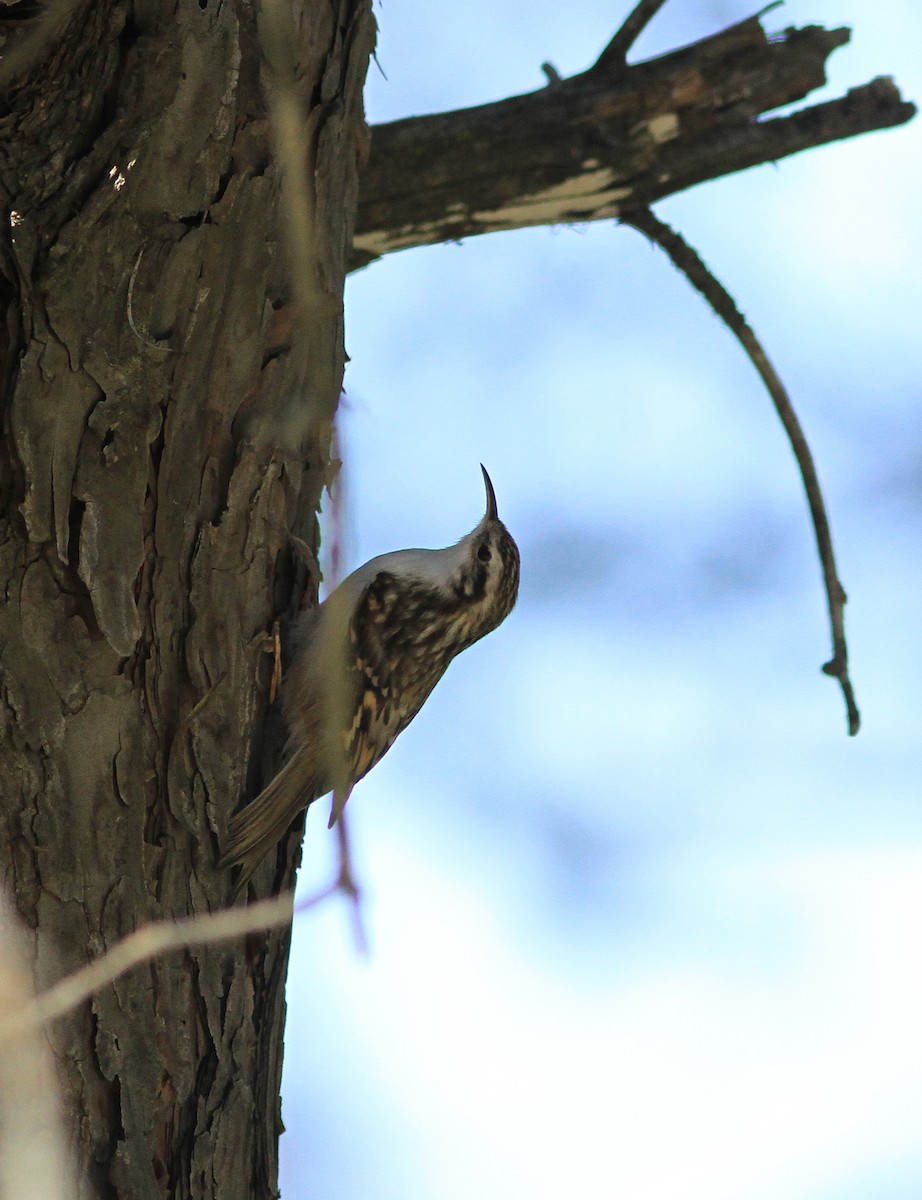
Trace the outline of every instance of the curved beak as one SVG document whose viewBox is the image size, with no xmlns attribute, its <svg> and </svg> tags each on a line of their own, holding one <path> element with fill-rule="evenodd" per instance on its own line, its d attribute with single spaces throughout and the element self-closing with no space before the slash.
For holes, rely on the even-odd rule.
<svg viewBox="0 0 922 1200">
<path fill-rule="evenodd" d="M 495 494 L 491 480 L 483 464 L 480 464 L 483 475 L 486 493 L 487 504 L 486 519 L 493 520 L 498 520 L 497 506 Z"/>
</svg>

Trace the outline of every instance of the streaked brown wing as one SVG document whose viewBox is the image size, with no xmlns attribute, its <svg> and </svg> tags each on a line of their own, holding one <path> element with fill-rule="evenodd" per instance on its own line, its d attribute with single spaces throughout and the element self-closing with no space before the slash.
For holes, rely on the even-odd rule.
<svg viewBox="0 0 922 1200">
<path fill-rule="evenodd" d="M 357 602 L 349 630 L 349 637 L 354 703 L 352 724 L 344 734 L 344 745 L 351 768 L 352 782 L 358 781 L 378 762 L 411 717 L 404 719 L 399 691 L 400 653 L 403 641 L 399 627 L 401 616 L 401 589 L 395 577 L 387 572 L 380 572 L 369 584 Z"/>
</svg>

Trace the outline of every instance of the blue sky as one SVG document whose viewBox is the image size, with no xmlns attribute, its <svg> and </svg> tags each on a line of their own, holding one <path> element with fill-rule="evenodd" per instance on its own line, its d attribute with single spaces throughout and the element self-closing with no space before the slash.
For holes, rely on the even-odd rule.
<svg viewBox="0 0 922 1200">
<path fill-rule="evenodd" d="M 349 801 L 372 947 L 367 961 L 355 955 L 345 910 L 336 903 L 296 921 L 290 981 L 282 1153 L 282 1194 L 301 1200 L 610 1197 L 652 1200 L 904 1200 L 922 1188 L 922 951 L 922 779 L 919 609 L 922 517 L 920 127 L 918 121 L 698 188 L 657 207 L 702 253 L 750 318 L 790 390 L 812 442 L 833 518 L 863 732 L 848 740 L 839 689 L 818 670 L 830 653 L 819 574 L 799 479 L 766 395 L 734 342 L 670 265 L 635 233 L 612 226 L 524 231 L 396 255 L 351 278 L 347 288 L 346 568 L 399 546 L 445 546 L 475 526 L 484 508 L 478 463 L 484 461 L 523 557 L 522 598 L 506 624 L 455 662 L 420 716 Z M 567 75 L 590 64 L 627 5 L 492 5 L 472 0 L 460 11 L 391 1 L 377 9 L 382 76 L 372 67 L 367 104 L 372 122 L 479 102 L 541 85 L 543 59 Z M 853 27 L 853 42 L 831 58 L 829 96 L 890 73 L 909 99 L 922 100 L 922 10 L 909 1 L 795 0 L 765 18 L 769 30 L 812 22 Z M 635 51 L 645 58 L 751 15 L 752 5 L 671 0 Z M 321 804 L 308 817 L 302 896 L 330 876 L 333 848 Z"/>
</svg>

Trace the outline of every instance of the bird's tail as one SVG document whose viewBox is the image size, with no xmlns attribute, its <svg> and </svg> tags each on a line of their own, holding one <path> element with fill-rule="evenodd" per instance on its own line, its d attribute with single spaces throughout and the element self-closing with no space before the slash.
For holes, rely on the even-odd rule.
<svg viewBox="0 0 922 1200">
<path fill-rule="evenodd" d="M 324 791 L 310 769 L 310 754 L 306 747 L 295 751 L 278 773 L 258 796 L 232 817 L 228 825 L 228 837 L 218 864 L 219 869 L 236 866 L 241 869 L 234 888 L 235 899 L 241 893 L 263 859 L 282 837 L 295 817 Z"/>
</svg>

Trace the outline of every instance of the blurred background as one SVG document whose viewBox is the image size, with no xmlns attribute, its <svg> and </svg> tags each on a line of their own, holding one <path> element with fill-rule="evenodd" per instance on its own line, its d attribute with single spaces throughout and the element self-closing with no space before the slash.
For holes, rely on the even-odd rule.
<svg viewBox="0 0 922 1200">
<path fill-rule="evenodd" d="M 392 548 L 448 545 L 470 530 L 484 512 L 479 462 L 486 463 L 523 560 L 521 600 L 506 625 L 457 659 L 417 720 L 355 793 L 349 807 L 370 941 L 368 958 L 356 954 L 345 903 L 331 903 L 296 919 L 289 989 L 282 1146 L 282 1195 L 306 1200 L 542 1200 L 562 1196 L 654 1200 L 915 1200 L 922 1192 L 922 636 L 922 411 L 919 376 L 922 309 L 922 123 L 828 147 L 698 188 L 658 206 L 722 278 L 766 344 L 806 426 L 830 504 L 863 730 L 849 740 L 838 685 L 819 672 L 830 651 L 820 574 L 800 479 L 768 398 L 741 351 L 685 281 L 637 234 L 610 224 L 501 234 L 393 256 L 352 277 L 347 288 L 347 396 L 342 419 L 346 491 L 345 570 Z M 544 59 L 565 76 L 589 66 L 629 9 L 628 0 L 517 4 L 467 0 L 462 9 L 390 0 L 376 7 L 381 36 L 366 95 L 370 122 L 479 103 L 542 86 Z M 908 99 L 922 100 L 922 9 L 911 0 L 795 0 L 764 18 L 769 31 L 812 22 L 853 28 L 853 43 L 832 55 L 829 86 L 810 103 L 891 73 Z M 753 14 L 745 0 L 671 0 L 634 48 L 634 60 L 667 51 Z M 325 801 L 310 811 L 299 894 L 307 898 L 335 869 Z"/>
</svg>

